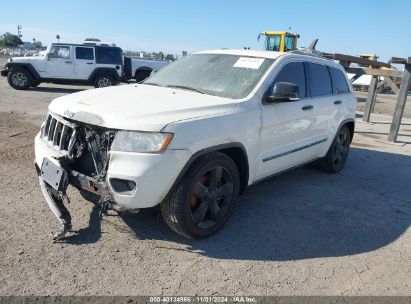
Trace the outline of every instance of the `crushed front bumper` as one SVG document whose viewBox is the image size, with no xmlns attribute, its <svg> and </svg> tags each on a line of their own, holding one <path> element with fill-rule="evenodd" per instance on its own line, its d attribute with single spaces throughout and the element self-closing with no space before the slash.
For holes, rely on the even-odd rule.
<svg viewBox="0 0 411 304">
<path fill-rule="evenodd" d="M 119 152 L 113 151 L 109 152 L 107 160 L 107 168 L 101 176 L 91 177 L 71 169 L 71 165 L 67 166 L 64 159 L 59 151 L 49 146 L 41 137 L 40 132 L 35 139 L 35 165 L 39 178 L 39 183 L 44 197 L 51 210 L 57 218 L 60 224 L 60 229 L 54 236 L 54 240 L 61 240 L 71 228 L 71 216 L 65 205 L 69 200 L 66 194 L 66 188 L 70 184 L 81 191 L 85 190 L 100 196 L 101 215 L 109 209 L 120 211 L 137 211 L 142 208 L 154 207 L 163 201 L 183 168 L 192 155 L 188 150 L 169 150 L 160 154 Z M 63 176 L 67 177 L 60 180 L 58 176 L 54 176 L 56 171 L 64 171 Z M 43 163 L 49 167 L 42 167 Z M 127 188 L 127 184 L 132 186 Z M 62 182 L 63 186 L 59 187 Z"/>
<path fill-rule="evenodd" d="M 105 182 L 98 184 L 93 184 L 92 178 L 84 175 L 78 172 L 68 172 L 71 181 L 75 180 L 75 186 L 102 196 L 102 187 L 108 187 L 114 203 L 124 209 L 133 210 L 143 208 L 147 208 L 155 206 L 162 202 L 185 165 L 191 157 L 190 151 L 186 150 L 168 150 L 163 153 L 135 153 L 111 151 L 109 154 L 109 159 Z M 44 157 L 57 165 L 61 166 L 58 160 L 59 153 L 53 150 L 40 138 L 40 133 L 35 137 L 35 160 L 38 167 L 41 167 Z M 131 182 L 135 185 L 134 189 L 127 191 L 118 186 L 118 181 Z"/>
</svg>

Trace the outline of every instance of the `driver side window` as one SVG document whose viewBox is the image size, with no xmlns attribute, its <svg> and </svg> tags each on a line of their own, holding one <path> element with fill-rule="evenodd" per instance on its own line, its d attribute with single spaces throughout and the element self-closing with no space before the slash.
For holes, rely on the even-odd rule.
<svg viewBox="0 0 411 304">
<path fill-rule="evenodd" d="M 306 89 L 306 81 L 304 64 L 301 62 L 293 62 L 285 65 L 276 77 L 271 86 L 271 89 L 277 82 L 283 82 L 292 83 L 298 85 L 299 89 L 299 98 L 304 98 L 307 96 Z"/>
<path fill-rule="evenodd" d="M 70 47 L 68 46 L 53 46 L 50 50 L 49 55 L 48 53 L 49 58 L 55 58 L 66 59 L 70 59 Z"/>
</svg>

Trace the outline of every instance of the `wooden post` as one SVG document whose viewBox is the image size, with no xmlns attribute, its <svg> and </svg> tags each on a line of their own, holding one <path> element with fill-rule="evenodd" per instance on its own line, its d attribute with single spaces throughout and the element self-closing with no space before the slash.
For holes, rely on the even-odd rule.
<svg viewBox="0 0 411 304">
<path fill-rule="evenodd" d="M 396 95 L 400 94 L 399 93 L 399 90 L 397 86 L 395 84 L 390 77 L 384 77 L 385 82 L 389 85 L 395 94 Z"/>
<path fill-rule="evenodd" d="M 411 81 L 411 61 L 408 57 L 408 62 L 405 66 L 399 93 L 395 110 L 388 138 L 389 142 L 396 142 L 401 123 L 408 95 L 408 88 Z"/>
<path fill-rule="evenodd" d="M 378 76 L 373 76 L 368 90 L 368 97 L 367 97 L 365 109 L 363 119 L 364 122 L 369 122 L 370 120 L 370 116 L 373 110 L 376 100 L 377 90 Z"/>
</svg>

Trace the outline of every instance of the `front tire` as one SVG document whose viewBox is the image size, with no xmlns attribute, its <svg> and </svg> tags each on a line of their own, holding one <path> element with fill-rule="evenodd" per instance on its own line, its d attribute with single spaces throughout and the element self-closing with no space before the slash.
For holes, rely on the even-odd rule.
<svg viewBox="0 0 411 304">
<path fill-rule="evenodd" d="M 160 206 L 161 213 L 168 226 L 174 231 L 187 238 L 196 239 L 208 237 L 218 231 L 225 223 L 231 215 L 239 194 L 240 184 L 240 179 L 237 167 L 232 159 L 222 153 L 217 152 L 203 156 L 196 160 L 179 183 L 169 199 L 165 200 Z"/>
<path fill-rule="evenodd" d="M 33 78 L 30 72 L 23 68 L 17 67 L 11 69 L 8 74 L 7 77 L 8 82 L 11 87 L 17 90 L 25 90 L 29 89 L 33 82 Z"/>
<path fill-rule="evenodd" d="M 95 76 L 94 83 L 95 88 L 101 88 L 106 87 L 113 86 L 116 84 L 114 78 L 110 75 L 105 74 L 101 74 L 96 77 Z"/>
<path fill-rule="evenodd" d="M 318 162 L 317 168 L 323 171 L 330 173 L 336 173 L 342 170 L 344 166 L 349 153 L 350 146 L 351 142 L 351 135 L 348 128 L 345 124 L 339 131 L 332 144 L 326 156 Z"/>
<path fill-rule="evenodd" d="M 40 81 L 34 80 L 33 81 L 31 85 L 31 87 L 37 87 L 42 83 Z"/>
</svg>

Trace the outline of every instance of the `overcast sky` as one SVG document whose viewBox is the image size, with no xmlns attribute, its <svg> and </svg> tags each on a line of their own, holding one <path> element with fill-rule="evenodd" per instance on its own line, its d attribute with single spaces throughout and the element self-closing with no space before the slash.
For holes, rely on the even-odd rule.
<svg viewBox="0 0 411 304">
<path fill-rule="evenodd" d="M 170 1 L 159 0 L 155 1 L 141 0 L 108 1 L 104 0 L 94 1 L 77 0 L 65 1 L 37 1 L 21 0 L 17 1 L 1 1 L 0 33 L 7 31 L 17 33 L 17 25 L 22 25 L 23 41 L 30 41 L 34 38 L 46 44 L 56 41 L 56 33 L 61 36 L 61 42 L 81 42 L 87 37 L 97 37 L 106 42 L 114 43 L 126 50 L 163 51 L 178 54 L 183 50 L 192 51 L 219 48 L 241 48 L 245 46 L 257 49 L 262 47 L 257 41 L 258 32 L 273 30 L 290 30 L 301 35 L 299 46 L 308 46 L 314 38 L 319 38 L 318 49 L 322 51 L 343 53 L 355 55 L 362 53 L 376 53 L 386 60 L 392 56 L 403 57 L 411 56 L 411 19 L 409 15 L 411 8 L 411 0 L 398 0 L 394 2 L 367 0 L 355 1 L 351 0 L 329 1 L 319 0 L 303 1 L 287 0 L 289 1 L 259 0 L 250 1 L 216 0 L 190 1 L 186 0 Z"/>
</svg>

